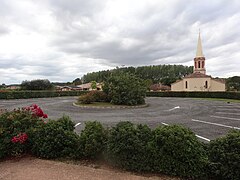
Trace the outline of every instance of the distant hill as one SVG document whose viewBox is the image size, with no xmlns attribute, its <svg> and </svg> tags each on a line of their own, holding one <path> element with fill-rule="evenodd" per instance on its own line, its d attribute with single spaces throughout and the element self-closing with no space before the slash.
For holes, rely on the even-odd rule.
<svg viewBox="0 0 240 180">
<path fill-rule="evenodd" d="M 92 81 L 101 82 L 105 81 L 107 78 L 114 74 L 123 73 L 129 73 L 134 74 L 139 77 L 145 80 L 152 81 L 152 83 L 161 83 L 165 85 L 169 85 L 179 79 L 188 74 L 191 74 L 193 71 L 193 66 L 173 65 L 155 65 L 153 66 L 129 67 L 118 68 L 111 70 L 107 70 L 96 72 L 88 73 L 81 78 L 83 79 L 81 79 L 83 83 L 87 83 Z"/>
</svg>

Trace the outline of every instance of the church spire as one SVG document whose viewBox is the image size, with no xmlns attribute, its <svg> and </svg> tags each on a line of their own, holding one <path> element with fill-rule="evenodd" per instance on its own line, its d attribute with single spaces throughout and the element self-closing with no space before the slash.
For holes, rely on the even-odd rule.
<svg viewBox="0 0 240 180">
<path fill-rule="evenodd" d="M 202 51 L 202 45 L 201 41 L 200 30 L 199 31 L 198 41 L 197 48 L 196 57 L 194 59 L 194 73 L 199 73 L 206 74 L 205 63 L 205 58 Z"/>
<path fill-rule="evenodd" d="M 200 30 L 199 31 L 198 41 L 197 48 L 196 57 L 204 57 L 202 49 L 202 45 L 201 41 Z"/>
</svg>

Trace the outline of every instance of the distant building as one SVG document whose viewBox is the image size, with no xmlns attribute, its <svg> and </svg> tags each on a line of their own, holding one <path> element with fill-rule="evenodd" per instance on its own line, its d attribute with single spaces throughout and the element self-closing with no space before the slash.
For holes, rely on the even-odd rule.
<svg viewBox="0 0 240 180">
<path fill-rule="evenodd" d="M 193 74 L 188 75 L 183 78 L 184 79 L 179 80 L 174 83 L 171 84 L 171 91 L 225 91 L 225 82 L 223 79 L 219 79 L 213 78 L 209 75 L 206 75 L 205 62 L 205 58 L 203 54 L 201 41 L 200 32 L 199 34 L 197 48 L 196 56 L 194 59 L 194 70 Z"/>
<path fill-rule="evenodd" d="M 87 84 L 83 84 L 76 86 L 82 89 L 83 90 L 90 90 L 88 91 L 95 90 L 102 90 L 102 83 L 97 83 L 96 86 L 97 88 L 96 89 L 92 89 L 92 83 L 85 83 Z"/>
<path fill-rule="evenodd" d="M 20 85 L 10 85 L 6 87 L 6 89 L 11 90 L 17 90 L 21 88 Z"/>
<path fill-rule="evenodd" d="M 162 85 L 161 83 L 157 84 L 154 84 L 150 86 L 150 91 L 170 91 L 171 89 L 171 87 L 166 85 Z"/>
</svg>

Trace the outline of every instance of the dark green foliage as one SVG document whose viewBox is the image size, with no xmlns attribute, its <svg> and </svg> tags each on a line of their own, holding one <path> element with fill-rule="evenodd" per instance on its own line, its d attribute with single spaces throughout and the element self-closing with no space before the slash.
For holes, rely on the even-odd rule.
<svg viewBox="0 0 240 180">
<path fill-rule="evenodd" d="M 34 130 L 30 138 L 31 139 L 32 147 L 32 153 L 37 156 L 42 158 L 53 159 L 51 158 L 69 157 L 73 156 L 75 153 L 75 151 L 78 147 L 78 138 L 77 134 L 72 131 L 68 131 L 66 126 L 66 128 L 65 128 L 56 121 L 49 121 L 49 122 Z"/>
<path fill-rule="evenodd" d="M 139 125 L 138 126 L 134 125 L 130 122 L 121 122 L 117 124 L 117 126 L 112 128 L 110 131 L 107 146 L 107 152 L 109 160 L 116 165 L 128 170 L 139 171 L 151 171 L 152 167 L 151 166 L 152 161 L 150 151 L 148 144 L 152 137 L 152 132 L 147 126 Z"/>
<path fill-rule="evenodd" d="M 10 155 L 9 150 L 11 147 L 11 138 L 6 131 L 4 131 L 1 127 L 0 130 L 0 159 L 6 157 L 9 153 Z"/>
<path fill-rule="evenodd" d="M 73 80 L 72 84 L 76 86 L 79 85 L 83 84 L 82 83 L 81 79 L 79 78 L 75 78 L 77 79 Z"/>
<path fill-rule="evenodd" d="M 27 135 L 31 134 L 32 129 L 40 125 L 41 124 L 43 124 L 43 120 L 37 117 L 32 115 L 31 111 L 27 111 L 23 108 L 24 109 L 18 109 L 8 112 L 6 112 L 0 115 L 0 158 L 4 156 L 11 155 L 15 156 L 20 155 L 23 153 L 25 153 L 30 145 L 28 141 L 22 144 L 20 143 L 12 143 L 11 140 L 13 137 L 18 135 L 22 133 L 27 133 Z"/>
<path fill-rule="evenodd" d="M 88 93 L 86 94 L 81 95 L 78 99 L 78 102 L 82 104 L 90 104 L 94 102 L 94 97 Z"/>
<path fill-rule="evenodd" d="M 93 158 L 97 158 L 102 155 L 102 153 L 105 147 L 107 136 L 107 132 L 99 122 L 93 121 L 95 122 L 86 122 L 85 125 L 86 125 L 84 130 L 81 132 L 80 139 L 80 148 L 77 153 L 80 154 L 77 156 L 84 157 Z"/>
<path fill-rule="evenodd" d="M 149 97 L 188 97 L 205 98 L 217 98 L 234 99 L 240 99 L 240 92 L 171 92 L 167 91 L 169 92 L 148 92 L 145 94 Z"/>
<path fill-rule="evenodd" d="M 75 124 L 72 120 L 71 120 L 69 116 L 65 116 L 64 114 L 64 116 L 60 118 L 56 121 L 60 127 L 61 126 L 64 130 L 69 131 L 74 131 L 75 127 L 74 128 Z"/>
<path fill-rule="evenodd" d="M 239 180 L 240 178 L 240 131 L 238 130 L 239 131 L 236 130 L 221 138 L 219 138 L 210 142 L 209 147 L 209 153 L 210 169 L 212 173 L 212 176 L 216 178 L 217 179 L 224 179 Z"/>
<path fill-rule="evenodd" d="M 0 92 L 0 99 L 21 99 L 38 98 L 54 97 L 67 96 L 79 96 L 88 92 L 89 91 L 10 91 L 6 92 Z"/>
<path fill-rule="evenodd" d="M 240 91 L 240 76 L 235 76 L 228 78 L 226 81 L 226 86 L 228 91 Z"/>
<path fill-rule="evenodd" d="M 106 93 L 105 93 L 102 91 L 90 91 L 88 94 L 93 97 L 95 103 L 96 102 L 106 102 L 108 98 Z"/>
<path fill-rule="evenodd" d="M 154 151 L 154 167 L 157 172 L 162 172 L 167 174 L 193 178 L 199 177 L 203 176 L 207 162 L 207 156 L 202 145 L 198 140 L 194 133 L 190 130 L 186 128 L 176 125 L 167 126 L 159 127 L 154 130 L 154 138 L 152 144 Z"/>
<path fill-rule="evenodd" d="M 110 102 L 114 104 L 121 105 L 133 105 L 144 104 L 145 102 L 144 98 L 145 98 L 147 89 L 143 81 L 134 75 L 126 74 L 120 74 L 117 76 L 113 76 L 107 80 L 104 85 L 105 87 L 103 88 L 104 92 L 108 95 L 111 100 Z"/>
<path fill-rule="evenodd" d="M 167 85 L 172 82 L 183 77 L 184 75 L 191 74 L 193 71 L 193 66 L 187 67 L 189 66 L 177 65 L 155 65 L 153 66 L 132 67 L 117 68 L 112 70 L 110 70 L 102 71 L 89 73 L 83 76 L 82 80 L 84 80 L 84 84 L 85 83 L 93 81 L 100 82 L 106 81 L 109 77 L 121 74 L 122 73 L 126 73 L 133 74 L 140 78 L 144 80 L 150 79 L 153 83 L 157 83 L 162 82 L 162 83 Z"/>
<path fill-rule="evenodd" d="M 23 81 L 21 85 L 21 89 L 26 90 L 49 90 L 53 88 L 53 85 L 51 84 L 49 80 L 45 79 L 41 80 L 42 79 L 36 79 L 38 80 L 27 81 Z"/>
<path fill-rule="evenodd" d="M 86 104 L 90 104 L 94 102 L 104 102 L 108 101 L 108 96 L 106 95 L 107 94 L 101 91 L 91 91 L 86 94 L 81 95 L 78 100 L 79 103 Z"/>
</svg>

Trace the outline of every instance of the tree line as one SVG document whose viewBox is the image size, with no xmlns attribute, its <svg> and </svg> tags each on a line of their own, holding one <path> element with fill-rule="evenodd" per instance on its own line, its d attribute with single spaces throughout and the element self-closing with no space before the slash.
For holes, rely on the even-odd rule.
<svg viewBox="0 0 240 180">
<path fill-rule="evenodd" d="M 151 66 L 131 67 L 126 67 L 118 68 L 118 67 L 112 70 L 107 70 L 89 73 L 88 73 L 81 78 L 82 83 L 87 83 L 92 81 L 101 82 L 105 81 L 110 77 L 113 75 L 121 74 L 122 73 L 126 73 L 133 74 L 142 79 L 153 83 L 161 83 L 165 85 L 169 85 L 174 82 L 178 79 L 180 79 L 186 75 L 189 74 L 193 73 L 193 66 L 173 65 L 155 65 Z"/>
</svg>

